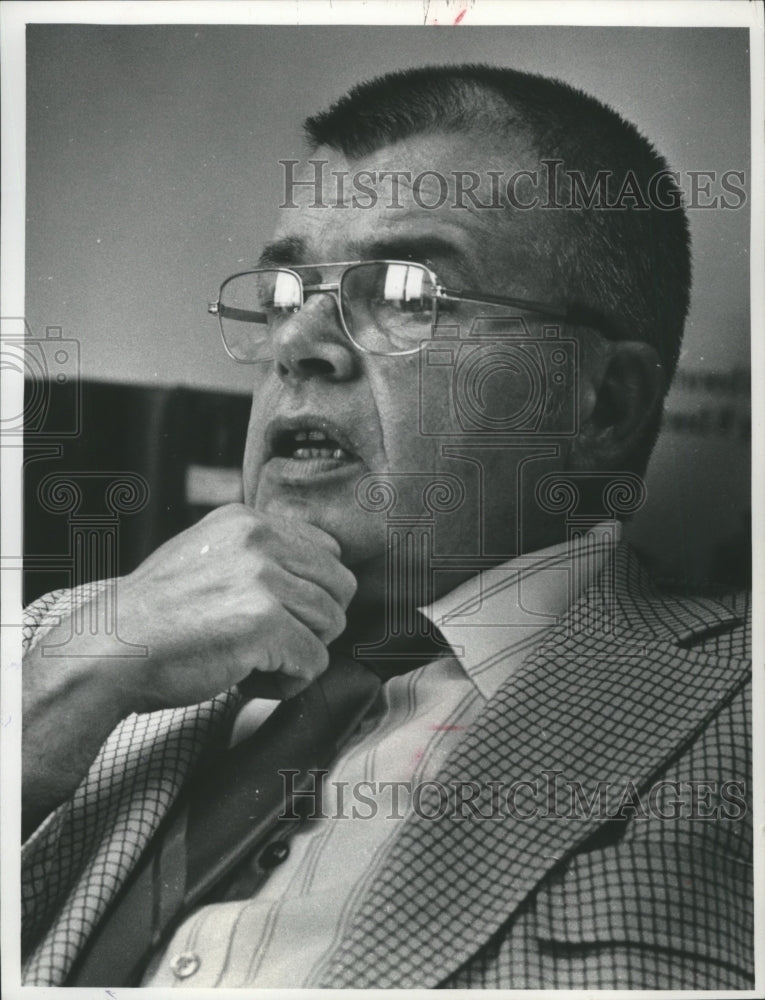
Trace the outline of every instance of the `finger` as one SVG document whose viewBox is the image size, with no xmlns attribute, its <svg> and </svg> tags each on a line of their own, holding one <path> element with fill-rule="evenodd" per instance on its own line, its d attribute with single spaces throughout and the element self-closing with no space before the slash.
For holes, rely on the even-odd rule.
<svg viewBox="0 0 765 1000">
<path fill-rule="evenodd" d="M 268 655 L 264 659 L 263 667 L 266 671 L 291 677 L 311 681 L 325 670 L 329 661 L 329 655 L 325 644 L 305 625 L 282 607 L 280 615 L 274 615 Z"/>
<path fill-rule="evenodd" d="M 305 539 L 307 543 L 316 547 L 319 551 L 327 550 L 338 560 L 341 556 L 341 546 L 334 536 L 313 524 L 303 519 L 288 515 L 281 520 L 287 528 L 291 537 L 298 535 Z"/>
<path fill-rule="evenodd" d="M 230 505 L 227 518 L 220 518 L 215 530 L 223 533 L 223 549 L 234 555 L 238 546 L 261 558 L 270 558 L 302 578 L 310 580 L 323 587 L 345 607 L 350 601 L 356 589 L 355 577 L 340 561 L 340 545 L 330 534 L 298 518 L 286 517 L 279 520 L 264 517 L 242 506 Z"/>
<path fill-rule="evenodd" d="M 271 591 L 291 614 L 309 628 L 326 646 L 342 634 L 346 626 L 346 618 L 344 608 L 337 599 L 321 586 L 311 581 L 302 578 L 280 567 L 274 567 L 270 575 L 269 584 Z"/>
<path fill-rule="evenodd" d="M 323 589 L 345 610 L 356 591 L 357 583 L 354 574 L 326 549 L 318 550 L 312 546 L 301 547 L 302 540 L 298 538 L 271 540 L 268 545 L 256 548 L 252 547 L 250 551 L 257 561 L 256 571 L 261 574 L 263 570 L 262 559 L 270 559 L 272 563 L 286 570 L 296 578 L 307 581 Z"/>
</svg>

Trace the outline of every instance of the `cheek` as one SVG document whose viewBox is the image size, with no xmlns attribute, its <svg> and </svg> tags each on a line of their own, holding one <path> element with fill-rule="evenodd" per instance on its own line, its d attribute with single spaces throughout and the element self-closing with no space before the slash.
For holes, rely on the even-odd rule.
<svg viewBox="0 0 765 1000">
<path fill-rule="evenodd" d="M 242 473 L 243 501 L 248 506 L 254 507 L 257 490 L 258 471 L 256 465 L 248 456 L 247 450 L 245 450 Z"/>
<path fill-rule="evenodd" d="M 376 373 L 377 377 L 370 380 L 381 427 L 388 471 L 421 472 L 438 468 L 442 445 L 455 430 L 450 399 L 452 378 L 451 369 L 426 367 L 425 358 L 414 357 L 399 359 L 397 369 Z"/>
<path fill-rule="evenodd" d="M 266 427 L 270 416 L 274 413 L 277 399 L 280 392 L 280 386 L 277 381 L 269 377 L 269 373 L 264 371 L 255 375 L 252 402 L 246 438 L 243 460 L 243 478 L 244 500 L 249 506 L 254 503 L 263 454 Z"/>
<path fill-rule="evenodd" d="M 255 498 L 260 462 L 261 444 L 263 435 L 259 425 L 254 425 L 251 417 L 248 427 L 242 466 L 244 500 L 246 504 L 251 505 Z"/>
</svg>

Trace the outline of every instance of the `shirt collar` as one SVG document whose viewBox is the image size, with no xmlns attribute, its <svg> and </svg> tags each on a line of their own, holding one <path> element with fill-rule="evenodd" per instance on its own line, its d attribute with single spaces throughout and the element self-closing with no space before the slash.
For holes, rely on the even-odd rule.
<svg viewBox="0 0 765 1000">
<path fill-rule="evenodd" d="M 617 521 L 604 521 L 590 528 L 581 537 L 514 558 L 503 564 L 483 571 L 426 607 L 419 609 L 444 635 L 466 673 L 486 699 L 490 698 L 510 674 L 542 640 L 545 631 L 558 625 L 575 602 L 598 578 L 614 546 L 621 539 L 621 524 Z"/>
</svg>

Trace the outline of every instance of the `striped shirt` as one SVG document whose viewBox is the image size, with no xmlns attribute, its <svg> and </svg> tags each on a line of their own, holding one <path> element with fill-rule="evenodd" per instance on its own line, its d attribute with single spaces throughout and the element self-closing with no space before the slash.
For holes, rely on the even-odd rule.
<svg viewBox="0 0 765 1000">
<path fill-rule="evenodd" d="M 371 713 L 332 766 L 323 787 L 321 817 L 304 822 L 292 836 L 288 855 L 251 898 L 203 905 L 184 921 L 165 950 L 158 954 L 144 977 L 143 986 L 297 988 L 315 986 L 364 894 L 385 862 L 387 853 L 408 812 L 418 808 L 418 789 L 435 780 L 446 759 L 497 689 L 561 620 L 577 597 L 595 580 L 619 535 L 619 525 L 609 521 L 591 530 L 585 538 L 519 557 L 469 580 L 422 612 L 440 629 L 455 653 L 387 681 Z M 235 724 L 232 741 L 246 737 L 275 705 L 261 700 L 245 706 Z M 476 775 L 477 782 L 492 776 Z"/>
</svg>

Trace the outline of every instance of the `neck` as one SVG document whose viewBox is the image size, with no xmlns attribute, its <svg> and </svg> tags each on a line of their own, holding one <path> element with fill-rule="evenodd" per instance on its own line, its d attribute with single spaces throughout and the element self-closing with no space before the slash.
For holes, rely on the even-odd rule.
<svg viewBox="0 0 765 1000">
<path fill-rule="evenodd" d="M 364 564 L 357 572 L 358 590 L 348 609 L 346 631 L 332 646 L 368 666 L 383 678 L 407 671 L 441 656 L 450 654 L 450 647 L 438 631 L 416 608 L 427 602 L 420 591 L 412 592 L 411 577 L 392 589 L 386 583 L 385 557 Z M 394 592 L 403 596 L 395 607 L 388 596 Z"/>
</svg>

